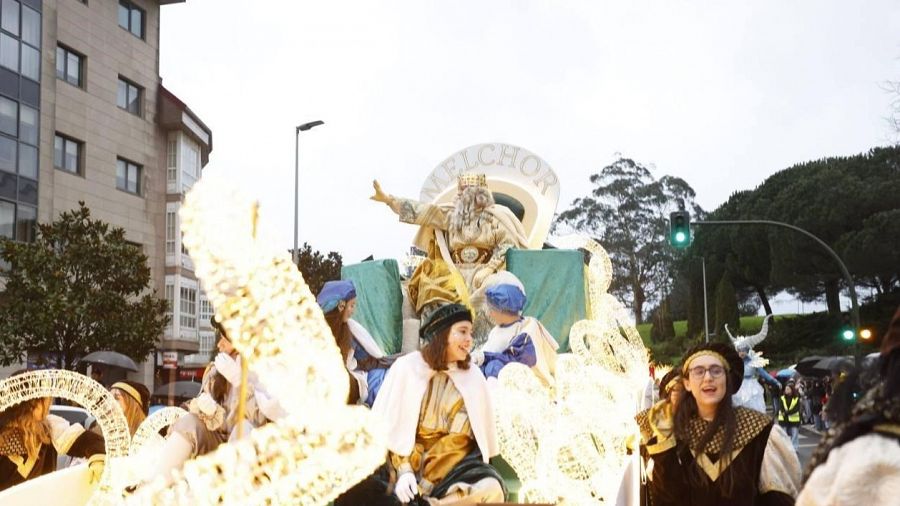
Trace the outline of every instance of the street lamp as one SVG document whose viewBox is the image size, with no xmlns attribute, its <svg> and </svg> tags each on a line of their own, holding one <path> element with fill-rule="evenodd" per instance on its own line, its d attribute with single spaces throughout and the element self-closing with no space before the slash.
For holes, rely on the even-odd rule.
<svg viewBox="0 0 900 506">
<path fill-rule="evenodd" d="M 299 267 L 298 230 L 298 215 L 299 179 L 299 132 L 306 131 L 314 127 L 325 124 L 323 121 L 312 121 L 295 127 L 295 188 L 294 211 L 294 236 L 292 258 L 295 265 Z"/>
</svg>

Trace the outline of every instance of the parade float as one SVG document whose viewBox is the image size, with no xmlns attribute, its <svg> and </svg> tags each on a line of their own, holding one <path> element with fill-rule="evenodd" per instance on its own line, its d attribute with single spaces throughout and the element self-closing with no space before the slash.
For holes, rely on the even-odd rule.
<svg viewBox="0 0 900 506">
<path fill-rule="evenodd" d="M 207 175 L 189 194 L 182 212 L 185 242 L 216 314 L 249 366 L 243 377 L 252 372 L 282 404 L 288 415 L 206 455 L 188 461 L 171 485 L 157 481 L 126 491 L 134 483 L 127 470 L 141 465 L 140 452 L 128 448 L 152 443 L 155 431 L 179 415 L 168 411 L 166 420 L 146 420 L 153 426 L 138 432 L 145 442 L 130 443 L 121 411 L 106 390 L 88 379 L 74 381 L 66 371 L 28 372 L 30 382 L 14 378 L 0 382 L 0 410 L 27 398 L 51 396 L 72 399 L 96 415 L 107 442 L 107 464 L 98 486 L 89 484 L 84 470 L 72 469 L 47 475 L 0 493 L 2 504 L 46 504 L 48 491 L 64 487 L 71 504 L 172 504 L 325 504 L 373 471 L 385 459 L 384 427 L 365 407 L 344 405 L 347 387 L 340 355 L 320 310 L 287 252 L 278 249 L 267 227 L 266 210 L 228 184 Z M 470 145 L 446 158 L 426 176 L 417 202 L 442 206 L 454 201 L 463 181 L 488 187 L 504 216 L 514 215 L 523 238 L 490 267 L 515 273 L 529 294 L 524 314 L 539 319 L 560 344 L 553 385 L 541 384 L 527 366 L 512 363 L 501 370 L 493 397 L 504 475 L 518 502 L 584 505 L 638 503 L 638 457 L 627 454 L 626 442 L 638 433 L 633 418 L 647 380 L 648 354 L 623 305 L 609 293 L 613 270 L 603 246 L 586 237 L 549 237 L 559 195 L 559 180 L 550 165 L 534 153 L 508 143 Z M 490 257 L 462 248 L 449 253 L 439 237 L 432 249 L 415 247 L 401 264 L 391 258 L 344 266 L 341 278 L 353 280 L 358 289 L 356 320 L 366 327 L 385 352 L 394 354 L 418 349 L 421 311 L 410 297 L 410 283 L 428 262 L 445 262 L 464 303 L 479 313 L 478 288 L 453 268 L 454 255 L 465 263 L 490 262 Z"/>
</svg>

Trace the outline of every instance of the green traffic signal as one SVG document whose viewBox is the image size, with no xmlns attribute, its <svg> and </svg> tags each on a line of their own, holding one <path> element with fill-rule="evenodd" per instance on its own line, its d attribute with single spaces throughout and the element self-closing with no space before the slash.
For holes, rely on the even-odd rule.
<svg viewBox="0 0 900 506">
<path fill-rule="evenodd" d="M 683 248 L 688 246 L 691 242 L 690 219 L 690 214 L 686 211 L 682 210 L 670 213 L 670 244 L 676 248 Z"/>
<path fill-rule="evenodd" d="M 844 329 L 841 334 L 843 339 L 849 341 L 853 340 L 855 336 L 855 332 L 851 329 Z"/>
</svg>

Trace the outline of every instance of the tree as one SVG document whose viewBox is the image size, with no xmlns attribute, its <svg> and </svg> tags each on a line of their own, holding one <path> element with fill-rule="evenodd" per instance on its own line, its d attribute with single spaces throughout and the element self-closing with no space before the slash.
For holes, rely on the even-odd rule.
<svg viewBox="0 0 900 506">
<path fill-rule="evenodd" d="M 156 297 L 151 290 L 150 270 L 146 255 L 135 245 L 126 241 L 124 230 L 91 218 L 89 209 L 80 201 L 79 208 L 61 213 L 57 221 L 39 225 L 34 243 L 21 243 L 6 239 L 0 240 L 0 257 L 9 264 L 6 286 L 0 302 L 0 363 L 7 365 L 22 360 L 28 352 L 51 354 L 58 368 L 71 368 L 79 357 L 97 350 L 115 350 L 141 362 L 154 348 L 168 321 L 166 314 L 167 302 Z"/>
<path fill-rule="evenodd" d="M 341 279 L 342 258 L 339 253 L 332 251 L 325 255 L 314 249 L 305 241 L 299 253 L 298 266 L 307 284 L 314 295 L 319 293 L 325 282 L 332 280 Z"/>
<path fill-rule="evenodd" d="M 730 331 L 735 332 L 740 328 L 740 319 L 736 295 L 734 287 L 727 273 L 721 277 L 716 289 L 715 294 L 715 305 L 716 333 L 720 340 L 726 335 L 724 331 L 724 326 L 728 323 Z"/>
<path fill-rule="evenodd" d="M 670 309 L 670 303 L 669 298 L 665 298 L 660 303 L 653 315 L 653 322 L 651 328 L 650 335 L 652 342 L 659 342 L 669 340 L 675 338 L 675 333 L 674 324 Z"/>
<path fill-rule="evenodd" d="M 590 176 L 590 181 L 596 186 L 588 196 L 574 200 L 571 207 L 559 215 L 554 224 L 554 232 L 570 230 L 597 237 L 612 259 L 615 274 L 610 290 L 632 308 L 637 323 L 643 322 L 643 306 L 670 284 L 676 253 L 668 243 L 668 213 L 675 209 L 677 199 L 683 199 L 694 216 L 702 216 L 702 210 L 694 202 L 695 192 L 683 179 L 665 175 L 656 181 L 647 168 L 634 160 L 621 157 L 598 173 Z"/>
</svg>

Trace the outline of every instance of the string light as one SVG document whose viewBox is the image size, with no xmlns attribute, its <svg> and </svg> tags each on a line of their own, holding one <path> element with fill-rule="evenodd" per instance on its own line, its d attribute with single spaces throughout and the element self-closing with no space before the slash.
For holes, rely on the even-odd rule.
<svg viewBox="0 0 900 506">
<path fill-rule="evenodd" d="M 271 247 L 276 242 L 264 233 L 264 226 L 255 234 L 254 202 L 212 177 L 205 178 L 191 189 L 181 210 L 184 241 L 218 319 L 241 355 L 247 359 L 260 385 L 280 403 L 288 416 L 250 432 L 247 438 L 219 446 L 215 451 L 186 462 L 170 487 L 159 480 L 140 488 L 136 494 L 128 498 L 128 504 L 279 504 L 324 505 L 370 474 L 385 458 L 384 432 L 376 418 L 365 407 L 345 406 L 348 388 L 339 351 L 320 310 L 288 253 Z"/>
<path fill-rule="evenodd" d="M 172 424 L 183 416 L 188 414 L 187 410 L 177 407 L 165 407 L 155 412 L 144 420 L 139 426 L 132 438 L 129 449 L 129 455 L 134 456 L 148 447 L 157 447 L 165 440 L 159 433 L 160 430 Z"/>
<path fill-rule="evenodd" d="M 624 306 L 608 292 L 612 279 L 612 264 L 605 250 L 590 238 L 568 236 L 556 242 L 560 247 L 585 250 L 591 254 L 587 270 L 588 318 L 572 325 L 569 338 L 571 353 L 558 355 L 555 386 L 552 391 L 542 386 L 529 368 L 521 364 L 512 363 L 503 368 L 498 378 L 500 390 L 494 397 L 497 403 L 497 428 L 501 453 L 517 473 L 521 481 L 520 500 L 579 505 L 610 504 L 616 500 L 624 470 L 630 464 L 625 445 L 626 440 L 638 430 L 633 418 L 640 392 L 647 379 L 648 353 Z"/>
</svg>

